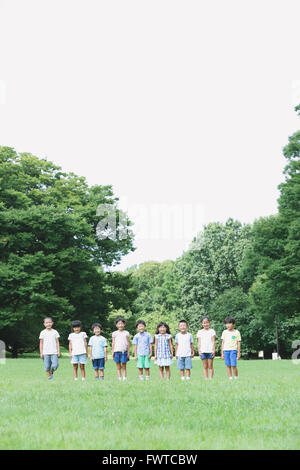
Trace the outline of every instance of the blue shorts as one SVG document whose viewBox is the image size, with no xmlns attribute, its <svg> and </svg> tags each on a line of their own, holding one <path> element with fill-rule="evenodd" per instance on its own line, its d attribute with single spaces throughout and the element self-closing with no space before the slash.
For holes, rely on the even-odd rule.
<svg viewBox="0 0 300 470">
<path fill-rule="evenodd" d="M 177 369 L 183 370 L 186 369 L 192 369 L 192 359 L 189 355 L 189 357 L 178 357 L 177 362 Z"/>
<path fill-rule="evenodd" d="M 105 359 L 103 358 L 99 358 L 97 359 L 93 359 L 92 363 L 93 365 L 93 369 L 96 370 L 100 369 L 101 370 L 105 368 Z"/>
<path fill-rule="evenodd" d="M 208 359 L 213 359 L 213 354 L 211 353 L 201 353 L 201 360 Z"/>
<path fill-rule="evenodd" d="M 231 366 L 236 367 L 237 365 L 237 350 L 224 350 L 223 353 L 224 353 L 225 365 L 227 366 Z"/>
<path fill-rule="evenodd" d="M 77 355 L 73 355 L 72 358 L 71 363 L 74 364 L 78 364 L 78 363 L 82 364 L 86 364 L 87 360 L 87 356 L 84 352 L 84 354 Z"/>
<path fill-rule="evenodd" d="M 115 352 L 114 355 L 114 362 L 119 363 L 126 363 L 130 360 L 127 357 L 127 351 L 123 352 Z"/>
<path fill-rule="evenodd" d="M 57 370 L 59 364 L 58 363 L 58 355 L 56 354 L 45 354 L 43 357 L 45 371 L 56 370 Z"/>
</svg>

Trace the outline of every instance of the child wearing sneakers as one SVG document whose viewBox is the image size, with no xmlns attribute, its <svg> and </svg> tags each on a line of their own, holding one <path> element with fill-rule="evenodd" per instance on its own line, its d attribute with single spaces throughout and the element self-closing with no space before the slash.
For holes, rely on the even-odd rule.
<svg viewBox="0 0 300 470">
<path fill-rule="evenodd" d="M 118 379 L 121 381 L 122 380 L 121 371 L 122 368 L 123 380 L 124 382 L 127 378 L 126 364 L 129 360 L 129 356 L 130 346 L 129 340 L 130 336 L 129 332 L 125 330 L 126 321 L 122 318 L 118 318 L 115 323 L 117 330 L 112 333 L 112 356 L 115 363 L 116 362 Z"/>
<path fill-rule="evenodd" d="M 143 380 L 143 371 L 145 368 L 145 376 L 146 380 L 150 380 L 150 371 L 152 352 L 152 346 L 153 340 L 150 334 L 145 331 L 146 323 L 142 320 L 138 320 L 136 324 L 136 328 L 139 332 L 133 338 L 132 342 L 135 346 L 135 359 L 137 362 L 137 366 L 140 380 Z"/>
<path fill-rule="evenodd" d="M 193 339 L 192 335 L 188 331 L 188 324 L 184 319 L 179 322 L 178 328 L 180 332 L 176 334 L 175 339 L 175 355 L 177 359 L 177 367 L 180 371 L 181 380 L 190 380 L 190 371 L 192 367 L 192 360 L 194 356 L 194 350 Z M 185 375 L 185 370 L 186 372 L 186 378 Z"/>
<path fill-rule="evenodd" d="M 100 378 L 103 382 L 104 378 L 104 373 L 105 363 L 107 360 L 107 342 L 105 338 L 101 336 L 101 332 L 102 326 L 98 323 L 93 323 L 92 328 L 94 335 L 90 339 L 88 344 L 90 353 L 90 359 L 92 362 L 96 381 L 99 380 L 99 370 L 100 372 Z"/>
<path fill-rule="evenodd" d="M 53 321 L 51 317 L 46 317 L 43 322 L 45 329 L 41 331 L 39 338 L 40 340 L 40 356 L 44 362 L 44 367 L 48 380 L 53 380 L 53 373 L 57 370 L 58 366 L 58 357 L 60 357 L 59 333 L 54 329 L 52 328 L 53 324 Z"/>
<path fill-rule="evenodd" d="M 87 345 L 87 334 L 81 331 L 82 325 L 81 321 L 77 320 L 72 322 L 71 326 L 74 332 L 70 334 L 68 338 L 69 342 L 69 351 L 71 362 L 73 365 L 73 372 L 74 380 L 77 381 L 78 379 L 78 363 L 80 366 L 82 381 L 85 381 L 85 365 L 87 361 L 88 352 Z"/>
<path fill-rule="evenodd" d="M 221 351 L 222 359 L 225 359 L 225 364 L 227 368 L 227 373 L 230 380 L 232 380 L 232 370 L 234 375 L 234 379 L 238 379 L 237 361 L 240 357 L 241 337 L 240 332 L 234 328 L 235 323 L 235 319 L 231 317 L 226 317 L 225 322 L 226 330 L 223 331 L 221 339 L 222 339 Z"/>
</svg>

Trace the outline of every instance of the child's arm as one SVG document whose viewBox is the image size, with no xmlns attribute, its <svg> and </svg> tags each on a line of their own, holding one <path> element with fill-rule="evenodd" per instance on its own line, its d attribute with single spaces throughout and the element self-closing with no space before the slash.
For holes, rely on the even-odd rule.
<svg viewBox="0 0 300 470">
<path fill-rule="evenodd" d="M 149 357 L 150 360 L 152 356 L 152 343 L 149 343 L 149 345 L 150 353 L 148 357 Z"/>
<path fill-rule="evenodd" d="M 87 342 L 85 337 L 84 339 L 84 343 L 86 351 L 86 355 L 88 356 L 88 347 Z"/>
<path fill-rule="evenodd" d="M 175 356 L 177 360 L 177 354 L 178 344 L 179 343 L 175 342 Z"/>
<path fill-rule="evenodd" d="M 155 351 L 155 360 L 157 360 L 157 347 L 158 341 L 156 337 L 155 340 L 155 349 L 154 347 Z"/>
<path fill-rule="evenodd" d="M 43 339 L 40 339 L 40 345 L 39 343 L 40 353 L 40 357 L 43 358 Z"/>
<path fill-rule="evenodd" d="M 137 360 L 137 344 L 135 344 L 134 347 L 135 360 Z"/>
<path fill-rule="evenodd" d="M 224 359 L 224 354 L 223 350 L 224 344 L 224 340 L 223 338 L 221 345 L 221 358 Z"/>
<path fill-rule="evenodd" d="M 69 356 L 71 360 L 72 357 L 72 340 L 69 340 Z"/>
<path fill-rule="evenodd" d="M 215 356 L 215 337 L 216 339 L 215 334 L 212 338 L 213 346 L 213 359 Z"/>
<path fill-rule="evenodd" d="M 128 336 L 128 340 L 127 353 L 127 357 L 129 360 L 130 352 L 130 341 Z"/>
<path fill-rule="evenodd" d="M 104 347 L 105 356 L 105 360 L 106 362 L 108 358 L 107 357 L 107 346 Z"/>
<path fill-rule="evenodd" d="M 90 361 L 94 360 L 92 358 L 92 346 L 89 347 L 89 351 Z"/>
<path fill-rule="evenodd" d="M 171 359 L 173 359 L 173 351 L 174 353 L 173 349 L 173 345 L 172 338 L 169 339 L 169 343 L 171 354 Z"/>
<path fill-rule="evenodd" d="M 56 338 L 57 353 L 58 357 L 60 357 L 60 349 L 59 338 Z"/>
<path fill-rule="evenodd" d="M 200 359 L 201 357 L 201 352 L 200 354 L 201 348 L 201 339 L 202 338 L 198 337 L 198 352 Z"/>
<path fill-rule="evenodd" d="M 238 341 L 238 346 L 237 359 L 240 359 L 240 353 L 241 345 L 241 341 Z"/>
</svg>

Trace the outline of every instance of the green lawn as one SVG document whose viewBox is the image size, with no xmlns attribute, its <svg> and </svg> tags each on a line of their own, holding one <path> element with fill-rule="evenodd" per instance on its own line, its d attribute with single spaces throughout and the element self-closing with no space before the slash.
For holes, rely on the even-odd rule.
<svg viewBox="0 0 300 470">
<path fill-rule="evenodd" d="M 111 359 L 107 362 L 104 382 L 95 382 L 91 365 L 86 366 L 87 382 L 73 382 L 71 362 L 65 357 L 60 359 L 60 365 L 53 382 L 47 382 L 41 359 L 7 359 L 5 364 L 0 366 L 0 408 L 1 418 L 0 449 L 170 449 L 300 449 L 300 366 L 294 365 L 291 360 L 273 361 L 239 361 L 239 380 L 230 382 L 227 377 L 224 363 L 219 359 L 215 359 L 215 378 L 209 382 L 203 380 L 202 365 L 198 357 L 193 362 L 191 382 L 181 382 L 175 364 L 171 367 L 171 382 L 159 381 L 157 365 L 152 365 L 150 382 L 139 382 L 134 360 L 128 364 L 128 382 L 117 382 L 115 365 Z"/>
</svg>

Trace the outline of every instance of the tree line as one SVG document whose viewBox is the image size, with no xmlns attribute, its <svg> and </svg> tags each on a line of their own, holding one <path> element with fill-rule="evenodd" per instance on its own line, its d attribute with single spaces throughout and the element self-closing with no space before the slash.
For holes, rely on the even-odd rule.
<svg viewBox="0 0 300 470">
<path fill-rule="evenodd" d="M 60 167 L 45 159 L 40 159 L 28 153 L 18 153 L 10 147 L 0 147 L 0 337 L 14 356 L 37 348 L 37 339 L 44 316 L 51 315 L 55 319 L 55 328 L 61 332 L 62 344 L 66 345 L 70 322 L 79 317 L 87 330 L 94 321 L 102 322 L 104 334 L 110 338 L 115 318 L 121 314 L 127 321 L 127 329 L 134 334 L 136 320 L 145 319 L 149 333 L 153 334 L 158 323 L 162 320 L 168 323 L 173 333 L 177 331 L 178 320 L 187 319 L 192 334 L 200 328 L 202 315 L 208 315 L 219 338 L 223 327 L 224 318 L 229 315 L 233 316 L 242 335 L 242 356 L 247 357 L 257 356 L 257 351 L 264 350 L 267 357 L 278 348 L 281 357 L 291 357 L 293 340 L 300 339 L 300 130 L 291 136 L 282 151 L 287 163 L 284 169 L 285 181 L 279 185 L 278 214 L 256 219 L 253 224 L 244 224 L 230 217 L 224 224 L 216 222 L 206 225 L 191 242 L 189 249 L 174 261 L 155 262 L 149 261 L 130 268 L 124 272 L 110 271 L 110 267 L 118 265 L 123 256 L 134 250 L 134 236 L 128 216 L 119 217 L 119 225 L 125 221 L 128 236 L 114 239 L 99 237 L 97 225 L 102 216 L 97 215 L 98 204 L 110 204 L 119 215 L 118 200 L 110 186 L 89 186 L 84 178 L 71 173 L 64 173 Z M 300 105 L 294 109 L 300 116 Z"/>
</svg>

